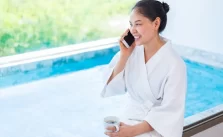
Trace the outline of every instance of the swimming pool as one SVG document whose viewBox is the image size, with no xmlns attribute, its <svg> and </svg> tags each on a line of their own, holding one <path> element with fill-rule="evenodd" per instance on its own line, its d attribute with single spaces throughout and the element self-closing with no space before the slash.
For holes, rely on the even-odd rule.
<svg viewBox="0 0 223 137">
<path fill-rule="evenodd" d="M 1 110 L 0 117 L 0 135 L 5 137 L 16 136 L 27 137 L 34 136 L 51 137 L 49 136 L 78 137 L 103 136 L 103 125 L 102 120 L 105 115 L 119 115 L 124 106 L 123 102 L 127 99 L 126 96 L 118 96 L 104 99 L 100 98 L 100 92 L 102 88 L 101 73 L 102 75 L 103 68 L 111 59 L 117 50 L 108 49 L 107 51 L 102 54 L 98 54 L 90 58 L 84 59 L 78 61 L 68 60 L 62 60 L 56 61 L 49 67 L 42 67 L 39 64 L 36 69 L 28 71 L 17 71 L 9 75 L 2 76 L 0 80 L 0 106 Z M 223 103 L 223 69 L 205 65 L 185 59 L 188 71 L 188 90 L 187 94 L 185 118 L 216 106 Z"/>
</svg>

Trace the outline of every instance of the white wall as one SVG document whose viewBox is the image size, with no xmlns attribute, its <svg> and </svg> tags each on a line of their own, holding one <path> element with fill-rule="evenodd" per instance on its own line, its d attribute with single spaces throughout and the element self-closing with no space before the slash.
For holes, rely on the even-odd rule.
<svg viewBox="0 0 223 137">
<path fill-rule="evenodd" d="M 167 37 L 172 39 L 174 43 L 178 44 L 192 47 L 223 54 L 223 43 L 222 45 L 223 37 L 222 33 L 223 31 L 223 0 L 165 0 L 170 6 L 170 10 L 168 14 L 168 24 L 166 29 L 163 34 Z"/>
</svg>

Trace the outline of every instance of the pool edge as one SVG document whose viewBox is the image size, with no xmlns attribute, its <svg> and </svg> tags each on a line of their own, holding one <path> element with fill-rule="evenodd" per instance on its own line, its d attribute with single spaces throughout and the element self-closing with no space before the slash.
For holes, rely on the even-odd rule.
<svg viewBox="0 0 223 137">
<path fill-rule="evenodd" d="M 40 67 L 48 67 L 52 66 L 55 62 L 71 60 L 77 61 L 91 58 L 95 56 L 95 54 L 103 54 L 103 52 L 108 52 L 108 50 L 118 51 L 119 50 L 118 43 L 118 38 L 109 38 L 107 39 L 102 39 L 100 40 L 87 42 L 78 44 L 65 46 L 61 47 L 26 53 L 12 56 L 5 57 L 1 57 L 0 60 L 0 76 L 5 76 L 13 74 L 19 72 L 23 72 L 37 69 Z M 191 47 L 184 46 L 176 44 L 173 44 L 173 47 L 179 54 L 183 58 L 190 61 L 200 63 L 206 65 L 215 67 L 219 68 L 223 68 L 223 54 L 219 54 L 191 48 Z"/>
</svg>

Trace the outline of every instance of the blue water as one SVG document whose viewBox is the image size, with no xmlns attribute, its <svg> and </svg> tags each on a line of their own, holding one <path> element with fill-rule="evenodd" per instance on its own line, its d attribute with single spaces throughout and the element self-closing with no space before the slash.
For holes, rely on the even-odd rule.
<svg viewBox="0 0 223 137">
<path fill-rule="evenodd" d="M 223 68 L 216 68 L 202 64 L 201 64 L 187 60 L 185 60 L 187 67 L 188 73 L 187 71 L 188 77 L 188 88 L 186 102 L 186 110 L 185 117 L 187 117 L 208 109 L 223 103 Z M 32 71 L 25 72 L 23 73 L 19 73 L 12 75 L 0 78 L 0 88 L 4 88 L 12 86 L 46 78 L 61 75 L 67 73 L 74 73 L 72 72 L 78 73 L 78 71 L 91 69 L 96 66 L 108 64 L 111 59 L 115 53 L 112 53 L 105 56 L 99 56 L 89 59 L 77 62 L 71 62 L 66 64 L 60 63 L 56 64 L 50 68 L 43 68 Z M 92 81 L 95 79 L 86 79 Z M 96 74 L 93 76 L 97 77 L 97 72 Z M 90 74 L 85 73 L 89 76 Z"/>
<path fill-rule="evenodd" d="M 223 69 L 213 67 L 195 63 L 188 61 L 186 61 L 188 72 L 187 71 L 188 79 L 188 86 L 186 102 L 186 117 L 189 116 L 193 115 L 200 112 L 204 111 L 220 104 L 223 104 Z"/>
</svg>

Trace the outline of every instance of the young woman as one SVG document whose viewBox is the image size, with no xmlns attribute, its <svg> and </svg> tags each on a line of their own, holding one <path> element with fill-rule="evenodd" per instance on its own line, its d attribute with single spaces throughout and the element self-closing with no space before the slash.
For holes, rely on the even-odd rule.
<svg viewBox="0 0 223 137">
<path fill-rule="evenodd" d="M 187 82 L 186 65 L 182 59 L 174 50 L 171 46 L 171 41 L 160 36 L 160 32 L 164 31 L 167 21 L 167 13 L 169 10 L 169 5 L 166 3 L 153 0 L 141 0 L 136 3 L 130 14 L 130 28 L 124 33 L 119 42 L 120 50 L 113 58 L 109 64 L 105 74 L 104 84 L 104 88 L 102 92 L 102 97 L 107 97 L 122 94 L 128 92 L 130 101 L 124 113 L 124 118 L 120 126 L 119 131 L 115 132 L 106 132 L 105 134 L 111 137 L 181 137 L 182 135 L 184 118 L 185 102 L 185 98 L 187 87 Z M 128 48 L 125 47 L 122 42 L 123 38 L 127 34 L 129 30 L 134 37 L 136 41 Z M 109 127 L 108 129 L 115 131 L 115 127 Z"/>
</svg>

